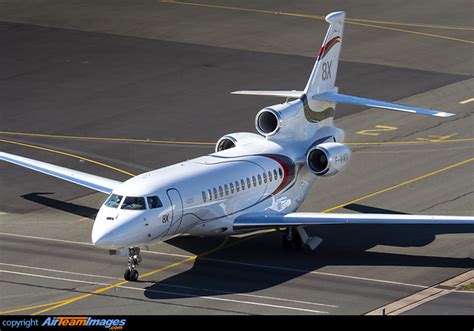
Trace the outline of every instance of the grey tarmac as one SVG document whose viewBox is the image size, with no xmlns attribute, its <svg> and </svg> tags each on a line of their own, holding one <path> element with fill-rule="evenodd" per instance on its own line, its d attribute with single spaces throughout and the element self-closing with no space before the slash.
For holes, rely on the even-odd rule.
<svg viewBox="0 0 474 331">
<path fill-rule="evenodd" d="M 474 215 L 474 141 L 473 102 L 461 103 L 474 97 L 472 15 L 461 8 L 470 5 L 468 1 L 434 1 L 421 12 L 422 1 L 402 1 L 397 8 L 370 0 L 360 4 L 348 1 L 315 5 L 313 1 L 265 1 L 175 2 L 143 1 L 140 6 L 124 1 L 48 1 L 37 7 L 34 1 L 0 1 L 0 100 L 0 150 L 120 180 L 136 174 L 212 152 L 212 144 L 227 132 L 254 131 L 254 117 L 260 108 L 283 101 L 277 98 L 229 95 L 231 91 L 245 89 L 298 89 L 304 86 L 328 25 L 318 18 L 334 10 L 346 10 L 348 17 L 366 25 L 347 24 L 337 84 L 341 92 L 457 113 L 454 118 L 438 119 L 380 110 L 338 105 L 335 124 L 344 129 L 354 156 L 348 169 L 336 177 L 318 179 L 300 210 L 309 211 L 408 213 Z M 281 234 L 273 231 L 243 237 L 221 238 L 176 238 L 149 248 L 139 269 L 141 275 L 152 273 L 134 284 L 121 281 L 127 258 L 94 247 L 89 243 L 93 219 L 105 195 L 5 163 L 0 164 L 0 311 L 15 314 L 316 314 L 364 314 L 441 283 L 474 268 L 474 226 L 320 226 L 309 231 L 325 239 L 315 252 L 286 251 L 281 248 Z M 408 311 L 403 314 L 473 314 L 474 293 L 455 291 Z M 88 140 L 83 137 L 142 139 L 138 141 L 97 139 Z M 10 134 L 14 133 L 72 136 L 76 138 Z"/>
</svg>

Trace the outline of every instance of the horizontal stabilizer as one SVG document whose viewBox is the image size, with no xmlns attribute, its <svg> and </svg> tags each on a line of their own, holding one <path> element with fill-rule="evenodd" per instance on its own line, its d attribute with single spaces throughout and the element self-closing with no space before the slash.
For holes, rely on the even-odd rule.
<svg viewBox="0 0 474 331">
<path fill-rule="evenodd" d="M 0 160 L 15 164 L 27 168 L 77 184 L 101 192 L 109 194 L 113 191 L 114 188 L 121 184 L 122 182 L 102 177 L 63 167 L 15 155 L 3 152 L 0 152 Z"/>
<path fill-rule="evenodd" d="M 236 218 L 233 225 L 234 230 L 240 230 L 256 228 L 275 228 L 293 226 L 317 225 L 330 224 L 474 224 L 474 216 L 450 216 L 428 215 L 410 215 L 388 214 L 353 214 L 298 212 L 285 214 L 273 213 L 253 213 L 242 215 Z"/>
<path fill-rule="evenodd" d="M 267 91 L 261 90 L 263 91 L 249 90 L 241 90 L 243 91 L 239 91 L 231 92 L 231 94 L 247 95 L 262 96 L 272 96 L 290 98 L 299 98 L 303 95 L 304 91 L 295 91 L 297 90 L 287 91 L 282 90 L 276 91 Z"/>
<path fill-rule="evenodd" d="M 330 92 L 319 94 L 313 96 L 313 100 L 333 101 L 331 102 L 351 104 L 370 107 L 386 109 L 405 112 L 417 114 L 427 115 L 439 117 L 447 117 L 455 115 L 455 114 L 445 112 L 441 112 L 428 109 L 421 108 L 386 102 L 370 99 Z"/>
</svg>

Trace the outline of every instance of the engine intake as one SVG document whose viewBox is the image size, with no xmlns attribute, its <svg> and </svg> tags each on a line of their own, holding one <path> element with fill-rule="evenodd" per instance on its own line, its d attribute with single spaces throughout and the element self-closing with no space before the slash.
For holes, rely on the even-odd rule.
<svg viewBox="0 0 474 331">
<path fill-rule="evenodd" d="M 236 141 L 230 137 L 224 137 L 220 139 L 216 145 L 215 152 L 216 150 L 216 152 L 225 150 L 231 148 L 235 147 Z"/>
<path fill-rule="evenodd" d="M 234 148 L 238 146 L 244 146 L 248 144 L 252 144 L 256 142 L 264 139 L 263 137 L 254 133 L 239 132 L 235 133 L 228 134 L 220 138 L 217 142 L 215 146 L 215 152 L 223 151 L 229 149 Z"/>
<path fill-rule="evenodd" d="M 255 121 L 256 128 L 259 133 L 265 136 L 270 136 L 276 134 L 279 130 L 281 126 L 282 122 L 281 115 L 276 111 L 270 108 L 263 108 L 257 115 Z"/>
<path fill-rule="evenodd" d="M 325 177 L 332 176 L 343 170 L 350 160 L 351 156 L 351 151 L 346 145 L 339 143 L 324 143 L 316 146 L 309 150 L 307 154 L 306 163 L 307 167 L 316 175 Z"/>
</svg>

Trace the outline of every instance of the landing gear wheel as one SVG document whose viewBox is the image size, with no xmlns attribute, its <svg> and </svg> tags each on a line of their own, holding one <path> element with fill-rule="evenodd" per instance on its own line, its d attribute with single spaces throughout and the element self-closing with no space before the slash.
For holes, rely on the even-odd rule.
<svg viewBox="0 0 474 331">
<path fill-rule="evenodd" d="M 130 281 L 130 277 L 131 271 L 130 269 L 126 269 L 124 275 L 124 279 L 128 281 Z"/>
<path fill-rule="evenodd" d="M 129 279 L 130 281 L 134 282 L 138 280 L 139 276 L 139 274 L 137 270 L 133 270 L 130 272 Z"/>
<path fill-rule="evenodd" d="M 141 256 L 140 255 L 140 248 L 136 247 L 130 247 L 129 249 L 128 264 L 128 268 L 125 270 L 124 277 L 125 280 L 134 282 L 138 280 L 139 276 L 139 274 L 137 270 L 135 270 L 142 260 Z"/>
<path fill-rule="evenodd" d="M 293 248 L 297 250 L 297 251 L 302 250 L 304 245 L 298 232 L 295 227 L 290 227 L 285 230 L 285 231 L 283 235 L 282 242 L 284 249 L 288 249 Z"/>
</svg>

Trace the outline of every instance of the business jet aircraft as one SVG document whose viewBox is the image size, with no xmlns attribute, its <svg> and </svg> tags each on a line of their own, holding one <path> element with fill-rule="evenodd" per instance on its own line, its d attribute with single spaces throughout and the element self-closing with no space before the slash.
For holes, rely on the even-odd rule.
<svg viewBox="0 0 474 331">
<path fill-rule="evenodd" d="M 276 96 L 287 98 L 285 103 L 266 107 L 257 113 L 255 123 L 258 134 L 241 132 L 225 135 L 216 142 L 215 153 L 142 174 L 122 182 L 6 153 L 0 151 L 0 159 L 74 183 L 110 195 L 98 212 L 92 231 L 92 242 L 97 246 L 128 251 L 128 267 L 124 273 L 125 280 L 136 281 L 140 275 L 136 269 L 141 260 L 139 247 L 166 240 L 177 235 L 188 234 L 199 236 L 224 236 L 268 228 L 284 229 L 283 243 L 285 247 L 301 248 L 304 244 L 313 250 L 322 242 L 321 238 L 308 236 L 304 225 L 364 223 L 382 224 L 474 224 L 474 217 L 376 214 L 342 214 L 295 212 L 302 203 L 316 179 L 335 175 L 346 167 L 351 157 L 351 151 L 344 143 L 344 131 L 333 124 L 336 103 L 346 103 L 432 116 L 447 117 L 455 114 L 339 94 L 335 82 L 342 40 L 345 12 L 334 12 L 326 16 L 326 20 L 330 25 L 305 89 L 301 91 L 238 91 L 233 94 Z"/>
</svg>

